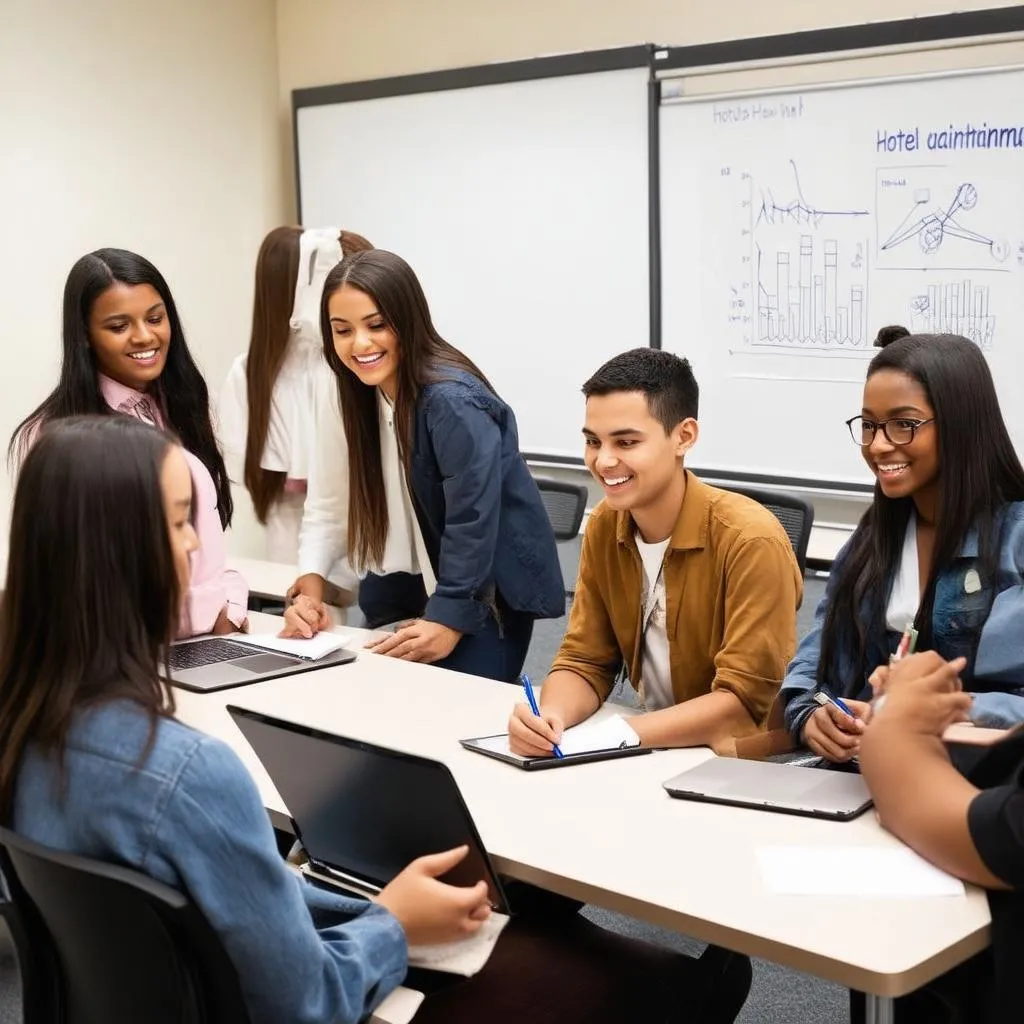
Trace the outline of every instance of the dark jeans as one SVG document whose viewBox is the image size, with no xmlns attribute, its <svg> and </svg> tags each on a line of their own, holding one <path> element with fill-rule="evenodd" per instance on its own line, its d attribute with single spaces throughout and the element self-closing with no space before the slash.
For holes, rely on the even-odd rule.
<svg viewBox="0 0 1024 1024">
<path fill-rule="evenodd" d="M 518 916 L 507 926 L 482 972 L 470 979 L 411 969 L 404 984 L 428 995 L 416 1016 L 416 1024 L 632 1024 L 732 1024 L 750 992 L 751 967 L 748 959 L 710 946 L 699 959 L 605 930 L 577 914 L 549 923 Z"/>
<path fill-rule="evenodd" d="M 499 593 L 496 600 L 501 626 L 492 615 L 480 632 L 463 636 L 449 656 L 433 664 L 455 671 L 513 683 L 518 681 L 532 636 L 534 616 L 508 608 Z M 419 618 L 423 613 L 427 599 L 421 577 L 398 573 L 381 576 L 370 573 L 360 584 L 359 603 L 370 629 L 408 619 Z"/>
</svg>

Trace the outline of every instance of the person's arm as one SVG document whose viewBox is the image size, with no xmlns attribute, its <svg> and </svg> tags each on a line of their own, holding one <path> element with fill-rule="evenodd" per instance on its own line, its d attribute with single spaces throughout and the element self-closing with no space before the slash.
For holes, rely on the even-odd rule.
<svg viewBox="0 0 1024 1024">
<path fill-rule="evenodd" d="M 630 721 L 645 746 L 683 746 L 706 745 L 726 754 L 734 751 L 734 739 L 752 732 L 764 721 L 795 645 L 795 622 L 801 586 L 791 547 L 785 539 L 758 535 L 740 543 L 730 555 L 726 570 L 725 621 L 722 646 L 715 658 L 715 674 L 711 693 Z"/>
<path fill-rule="evenodd" d="M 599 709 L 610 693 L 623 658 L 595 573 L 595 562 L 601 555 L 595 551 L 597 534 L 605 534 L 603 516 L 614 515 L 606 508 L 599 507 L 591 516 L 582 541 L 577 580 L 566 633 L 543 685 L 540 700 L 541 718 L 534 716 L 526 703 L 517 703 L 509 722 L 510 745 L 514 752 L 529 756 L 550 756 L 564 729 L 583 721 Z"/>
<path fill-rule="evenodd" d="M 185 451 L 193 482 L 193 522 L 199 544 L 191 559 L 191 579 L 184 611 L 179 627 L 179 636 L 201 635 L 212 632 L 225 633 L 244 627 L 248 617 L 248 585 L 240 573 L 227 567 L 227 553 L 226 540 L 217 507 L 216 489 L 208 470 L 192 453 Z"/>
<path fill-rule="evenodd" d="M 403 979 L 407 965 L 407 946 L 402 926 L 392 914 L 379 905 L 316 890 L 295 876 L 278 855 L 270 823 L 251 778 L 237 757 L 221 742 L 197 735 L 195 751 L 182 768 L 152 835 L 142 866 L 150 875 L 174 881 L 175 875 L 216 932 L 235 966 L 254 1024 L 287 1021 L 302 1024 L 361 1021 Z"/>
<path fill-rule="evenodd" d="M 494 558 L 500 524 L 502 479 L 500 427 L 488 410 L 457 388 L 441 385 L 424 397 L 426 421 L 444 490 L 445 520 L 440 538 L 436 588 L 429 598 L 422 619 L 444 625 L 462 635 L 480 632 L 491 614 L 482 598 L 493 577 Z"/>
<path fill-rule="evenodd" d="M 336 562 L 348 555 L 348 533 L 347 528 L 349 485 L 348 449 L 333 372 L 325 365 L 318 370 L 313 389 L 313 421 L 315 435 L 308 440 L 310 447 L 306 497 L 299 537 L 298 563 L 299 577 L 293 590 L 323 601 L 326 582 Z M 338 581 L 345 589 L 357 590 L 358 577 L 350 570 L 346 578 Z"/>
<path fill-rule="evenodd" d="M 246 368 L 246 356 L 240 356 L 233 362 L 216 402 L 215 408 L 211 408 L 211 418 L 214 422 L 217 439 L 222 451 L 228 476 L 233 484 L 243 486 L 248 430 L 248 410 Z"/>
<path fill-rule="evenodd" d="M 948 664 L 932 651 L 906 658 L 889 670 L 885 685 L 885 701 L 879 705 L 862 737 L 859 756 L 861 771 L 869 787 L 882 824 L 921 855 L 949 873 L 987 888 L 1002 888 L 1005 884 L 988 868 L 972 838 L 967 819 L 980 791 L 953 767 L 940 736 L 949 725 L 964 718 L 971 705 L 970 696 L 961 692 L 958 675 L 965 663 L 962 658 Z"/>
</svg>

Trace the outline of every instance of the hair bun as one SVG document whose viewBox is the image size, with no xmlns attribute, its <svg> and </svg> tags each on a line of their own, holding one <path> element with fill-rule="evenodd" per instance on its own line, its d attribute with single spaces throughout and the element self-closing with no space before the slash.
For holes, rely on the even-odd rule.
<svg viewBox="0 0 1024 1024">
<path fill-rule="evenodd" d="M 902 325 L 889 325 L 881 328 L 878 332 L 874 343 L 875 347 L 883 348 L 900 339 L 909 336 L 911 332 Z"/>
</svg>

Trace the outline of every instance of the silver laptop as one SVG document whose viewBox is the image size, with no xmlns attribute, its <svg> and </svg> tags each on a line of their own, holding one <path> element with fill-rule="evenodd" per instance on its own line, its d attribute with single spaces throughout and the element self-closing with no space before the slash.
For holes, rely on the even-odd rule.
<svg viewBox="0 0 1024 1024">
<path fill-rule="evenodd" d="M 170 683 L 192 691 L 209 692 L 248 684 L 288 675 L 344 664 L 355 660 L 357 654 L 344 648 L 316 660 L 306 659 L 268 651 L 245 643 L 244 633 L 224 636 L 206 636 L 175 642 L 170 649 Z"/>
<path fill-rule="evenodd" d="M 663 784 L 670 795 L 677 798 L 839 820 L 850 820 L 867 810 L 872 801 L 866 784 L 860 774 L 810 767 L 728 758 L 714 758 L 676 776 Z"/>
</svg>

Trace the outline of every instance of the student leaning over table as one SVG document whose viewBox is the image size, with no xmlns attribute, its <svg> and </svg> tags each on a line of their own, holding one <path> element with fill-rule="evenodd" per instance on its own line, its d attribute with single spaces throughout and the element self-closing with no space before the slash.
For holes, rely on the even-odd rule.
<svg viewBox="0 0 1024 1024">
<path fill-rule="evenodd" d="M 629 722 L 645 746 L 709 745 L 721 753 L 735 753 L 736 741 L 761 729 L 795 646 L 795 625 L 802 584 L 791 545 L 776 516 L 751 499 L 709 486 L 684 467 L 685 458 L 698 439 L 698 387 L 688 362 L 662 350 L 638 349 L 616 356 L 586 382 L 585 456 L 588 468 L 603 487 L 605 499 L 590 516 L 582 546 L 578 579 L 567 632 L 543 687 L 539 718 L 524 703 L 516 706 L 509 725 L 512 748 L 522 754 L 549 755 L 564 729 L 590 717 L 606 699 L 623 664 L 647 711 Z"/>
<path fill-rule="evenodd" d="M 813 627 L 802 642 L 781 686 L 786 722 L 794 738 L 832 762 L 846 762 L 857 754 L 870 692 L 869 675 L 888 662 L 908 621 L 919 631 L 918 649 L 933 649 L 946 658 L 965 656 L 964 686 L 975 695 L 971 712 L 975 724 L 1000 727 L 1024 722 L 1024 472 L 1005 425 L 987 361 L 978 346 L 962 336 L 909 335 L 900 327 L 879 332 L 883 347 L 868 366 L 861 413 L 847 422 L 876 480 L 874 498 L 853 536 L 837 557 Z M 852 718 L 831 705 L 819 708 L 812 696 L 824 686 L 854 711 Z"/>
</svg>

